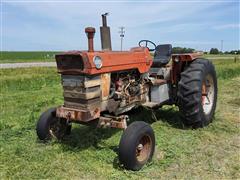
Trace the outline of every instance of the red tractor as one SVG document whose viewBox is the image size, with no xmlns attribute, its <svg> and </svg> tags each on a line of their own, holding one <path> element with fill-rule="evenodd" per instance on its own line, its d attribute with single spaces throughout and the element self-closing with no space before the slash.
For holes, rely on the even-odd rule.
<svg viewBox="0 0 240 180">
<path fill-rule="evenodd" d="M 64 104 L 55 108 L 51 108 L 42 114 L 37 124 L 37 134 L 40 140 L 47 140 L 53 137 L 60 139 L 71 132 L 71 123 L 90 124 L 97 121 L 97 127 L 105 127 L 120 128 L 124 130 L 119 145 L 119 159 L 126 169 L 134 170 L 138 170 L 145 164 L 150 161 L 153 155 L 155 147 L 155 138 L 153 130 L 150 125 L 142 121 L 136 121 L 127 126 L 128 117 L 125 113 L 135 108 L 141 106 L 145 106 L 151 108 L 159 107 L 163 105 L 177 105 L 183 117 L 183 124 L 192 128 L 200 128 L 206 126 L 212 121 L 216 107 L 217 93 L 217 84 L 216 73 L 213 64 L 208 60 L 199 58 L 199 54 L 195 53 L 189 54 L 172 54 L 172 48 L 171 44 L 157 45 L 148 40 L 141 40 L 138 47 L 133 48 L 128 51 L 111 51 L 110 28 L 107 26 L 106 15 L 102 15 L 103 25 L 100 29 L 101 33 L 102 51 L 94 51 L 93 40 L 95 29 L 91 27 L 85 29 L 88 39 L 88 51 L 72 51 L 56 55 L 56 60 L 58 72 L 61 76 L 62 82 L 64 100 Z M 150 53 L 152 50 L 154 53 L 153 58 Z M 149 48 L 150 43 L 154 48 Z"/>
</svg>

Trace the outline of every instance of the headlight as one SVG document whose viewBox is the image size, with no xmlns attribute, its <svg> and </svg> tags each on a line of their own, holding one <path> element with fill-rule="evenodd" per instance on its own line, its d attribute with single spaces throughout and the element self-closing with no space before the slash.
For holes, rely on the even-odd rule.
<svg viewBox="0 0 240 180">
<path fill-rule="evenodd" d="M 179 61 L 179 57 L 176 56 L 174 59 L 174 60 L 177 64 Z"/>
<path fill-rule="evenodd" d="M 101 69 L 102 65 L 102 60 L 100 56 L 94 56 L 93 61 L 96 67 L 96 69 Z"/>
</svg>

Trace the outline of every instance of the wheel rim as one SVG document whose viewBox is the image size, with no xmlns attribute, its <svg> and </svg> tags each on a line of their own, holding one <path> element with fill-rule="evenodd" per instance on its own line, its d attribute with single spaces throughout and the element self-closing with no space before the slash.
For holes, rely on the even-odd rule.
<svg viewBox="0 0 240 180">
<path fill-rule="evenodd" d="M 205 79 L 205 80 L 202 85 L 202 105 L 205 116 L 206 115 L 210 114 L 211 111 L 214 103 L 215 90 L 213 78 L 210 74 L 208 74 Z"/>
<path fill-rule="evenodd" d="M 51 137 L 56 138 L 57 138 L 57 139 L 62 137 L 64 134 L 65 127 L 63 123 L 62 124 L 61 119 L 59 119 L 55 118 L 51 124 L 50 123 L 49 132 Z"/>
<path fill-rule="evenodd" d="M 139 140 L 139 142 L 136 148 L 136 157 L 139 162 L 143 162 L 147 161 L 150 155 L 152 147 L 152 141 L 150 137 L 151 136 L 145 135 Z"/>
</svg>

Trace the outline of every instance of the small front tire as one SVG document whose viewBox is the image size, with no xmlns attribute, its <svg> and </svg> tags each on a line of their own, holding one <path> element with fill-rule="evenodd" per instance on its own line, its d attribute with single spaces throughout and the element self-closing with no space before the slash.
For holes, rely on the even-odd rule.
<svg viewBox="0 0 240 180">
<path fill-rule="evenodd" d="M 136 121 L 129 125 L 122 135 L 119 146 L 119 159 L 121 164 L 123 164 L 126 169 L 136 171 L 141 169 L 146 163 L 151 161 L 155 148 L 155 138 L 153 130 L 150 125 L 142 121 Z"/>
<path fill-rule="evenodd" d="M 38 122 L 37 123 L 36 129 L 37 135 L 40 140 L 48 140 L 52 138 L 61 139 L 66 135 L 70 134 L 71 130 L 71 125 L 68 124 L 66 120 L 66 119 L 57 118 L 56 115 L 56 108 L 51 108 L 49 109 L 43 113 L 41 115 Z"/>
</svg>

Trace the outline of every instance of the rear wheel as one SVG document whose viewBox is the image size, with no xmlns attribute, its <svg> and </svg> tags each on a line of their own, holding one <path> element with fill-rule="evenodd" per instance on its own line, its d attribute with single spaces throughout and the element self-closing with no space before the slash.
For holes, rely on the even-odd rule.
<svg viewBox="0 0 240 180">
<path fill-rule="evenodd" d="M 217 96 L 217 81 L 215 69 L 212 63 L 205 59 L 198 59 L 193 62 L 190 65 L 185 71 L 181 73 L 181 78 L 178 84 L 178 104 L 180 111 L 183 116 L 183 121 L 185 125 L 190 126 L 194 128 L 198 128 L 206 126 L 211 122 L 213 117 L 216 106 Z"/>
<path fill-rule="evenodd" d="M 145 164 L 151 160 L 154 152 L 155 146 L 155 138 L 153 130 L 150 125 L 142 121 L 136 121 L 129 125 L 122 135 L 119 146 L 119 159 L 126 169 L 133 170 L 138 170 L 142 168 Z"/>
<path fill-rule="evenodd" d="M 41 115 L 37 124 L 36 131 L 39 139 L 42 140 L 48 140 L 52 138 L 61 139 L 66 135 L 70 134 L 71 130 L 71 125 L 68 124 L 66 120 L 66 119 L 57 118 L 56 115 L 56 108 L 50 108 Z"/>
</svg>

